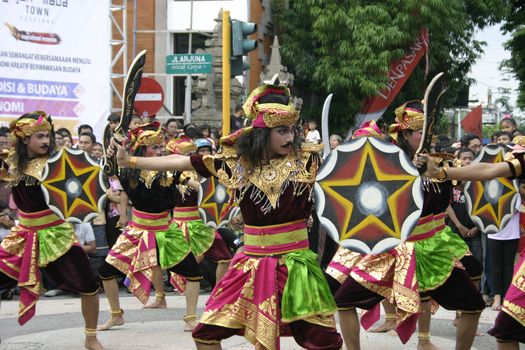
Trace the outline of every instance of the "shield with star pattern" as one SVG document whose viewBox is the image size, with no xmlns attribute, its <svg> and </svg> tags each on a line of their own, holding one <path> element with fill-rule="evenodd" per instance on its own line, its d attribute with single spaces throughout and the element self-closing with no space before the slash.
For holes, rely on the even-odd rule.
<svg viewBox="0 0 525 350">
<path fill-rule="evenodd" d="M 228 190 L 214 177 L 201 179 L 201 186 L 199 192 L 199 210 L 202 220 L 208 225 L 217 228 L 225 226 L 228 224 L 230 218 L 236 215 L 238 211 L 238 207 L 229 204 L 230 198 Z"/>
<path fill-rule="evenodd" d="M 491 180 L 466 182 L 465 187 L 465 198 L 468 210 L 472 220 L 479 227 L 482 232 L 489 233 L 494 233 L 499 231 L 508 223 L 516 209 L 515 208 L 518 197 L 517 189 L 518 187 L 517 181 L 502 177 Z M 495 163 L 504 161 L 504 151 L 502 147 L 489 145 L 484 147 L 472 163 L 486 162 L 489 163 Z"/>
<path fill-rule="evenodd" d="M 90 221 L 102 211 L 106 194 L 106 187 L 103 181 L 103 173 L 101 168 L 96 161 L 83 151 L 64 148 L 48 159 L 44 172 L 44 179 L 42 186 L 48 205 L 60 217 L 69 221 L 78 223 Z"/>
<path fill-rule="evenodd" d="M 331 237 L 342 245 L 353 251 L 364 253 L 381 253 L 391 249 L 409 237 L 420 216 L 423 200 L 421 181 L 417 169 L 405 153 L 397 146 L 379 139 L 363 137 L 338 146 L 336 150 L 332 151 L 319 170 L 315 187 L 316 209 L 321 223 Z"/>
</svg>

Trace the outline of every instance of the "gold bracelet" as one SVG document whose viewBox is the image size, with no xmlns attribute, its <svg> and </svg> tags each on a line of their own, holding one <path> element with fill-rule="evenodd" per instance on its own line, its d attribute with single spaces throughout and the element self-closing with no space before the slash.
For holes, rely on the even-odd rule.
<svg viewBox="0 0 525 350">
<path fill-rule="evenodd" d="M 131 158 L 130 156 L 129 163 L 129 168 L 136 168 L 137 163 L 138 159 L 138 157 L 132 156 Z"/>
<path fill-rule="evenodd" d="M 97 333 L 97 329 L 85 328 L 85 335 L 88 336 L 92 337 L 96 337 Z"/>
<path fill-rule="evenodd" d="M 436 178 L 439 181 L 445 181 L 447 179 L 448 175 L 446 169 L 443 167 L 441 167 L 438 174 Z"/>
<path fill-rule="evenodd" d="M 418 337 L 419 340 L 425 341 L 429 341 L 431 336 L 430 332 L 419 332 Z"/>
</svg>

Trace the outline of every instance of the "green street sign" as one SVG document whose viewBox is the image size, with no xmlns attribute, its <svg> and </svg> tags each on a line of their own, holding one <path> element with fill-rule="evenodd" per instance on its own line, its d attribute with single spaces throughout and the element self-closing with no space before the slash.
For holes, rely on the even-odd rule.
<svg viewBox="0 0 525 350">
<path fill-rule="evenodd" d="M 166 74 L 180 75 L 203 74 L 210 74 L 212 71 L 212 54 L 176 54 L 172 55 L 166 55 Z"/>
</svg>

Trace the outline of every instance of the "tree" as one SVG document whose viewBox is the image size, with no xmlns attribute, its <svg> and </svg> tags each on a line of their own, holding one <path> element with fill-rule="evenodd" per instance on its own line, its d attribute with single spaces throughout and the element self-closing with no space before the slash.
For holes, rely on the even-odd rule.
<svg viewBox="0 0 525 350">
<path fill-rule="evenodd" d="M 502 28 L 505 33 L 511 33 L 511 39 L 506 42 L 504 47 L 511 52 L 511 58 L 502 62 L 500 68 L 511 72 L 519 82 L 517 105 L 520 109 L 525 110 L 525 3 L 521 0 L 511 0 L 510 9 L 506 18 L 506 22 Z"/>
<path fill-rule="evenodd" d="M 303 114 L 314 113 L 308 117 L 317 117 L 320 109 L 318 101 L 309 104 L 308 94 L 314 92 L 319 96 L 325 96 L 329 93 L 334 93 L 333 105 L 331 112 L 330 128 L 341 131 L 353 127 L 353 118 L 361 108 L 363 98 L 374 95 L 385 86 L 387 73 L 391 62 L 403 56 L 404 50 L 411 45 L 423 27 L 428 28 L 430 35 L 430 77 L 441 71 L 446 72 L 448 90 L 445 105 L 455 99 L 456 91 L 466 82 L 469 70 L 482 51 L 483 43 L 473 39 L 476 30 L 494 22 L 500 21 L 505 12 L 505 2 L 496 0 L 436 0 L 430 1 L 406 0 L 402 1 L 394 0 L 373 1 L 357 0 L 314 0 L 290 1 L 288 11 L 283 10 L 285 0 L 274 0 L 274 19 L 277 24 L 277 31 L 282 41 L 282 55 L 284 63 L 295 75 L 296 92 L 305 99 Z M 421 62 L 391 107 L 396 107 L 404 101 L 422 97 L 426 84 L 424 62 Z M 391 121 L 394 114 L 388 110 L 385 117 Z"/>
</svg>

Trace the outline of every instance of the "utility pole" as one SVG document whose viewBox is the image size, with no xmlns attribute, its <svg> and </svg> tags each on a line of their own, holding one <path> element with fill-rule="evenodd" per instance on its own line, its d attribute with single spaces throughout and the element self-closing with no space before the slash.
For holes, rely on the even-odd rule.
<svg viewBox="0 0 525 350">
<path fill-rule="evenodd" d="M 230 12 L 223 10 L 222 17 L 222 119 L 223 123 L 222 128 L 222 135 L 225 136 L 230 133 L 230 105 L 231 71 L 230 54 L 231 56 L 231 35 L 230 16 Z"/>
<path fill-rule="evenodd" d="M 192 89 L 192 78 L 191 74 L 188 74 L 186 80 L 185 103 L 185 124 L 189 124 L 191 122 L 192 106 L 192 101 L 191 97 Z M 188 53 L 191 54 L 192 52 L 192 41 L 193 19 L 193 0 L 191 0 L 190 11 L 190 23 L 188 43 Z"/>
</svg>

